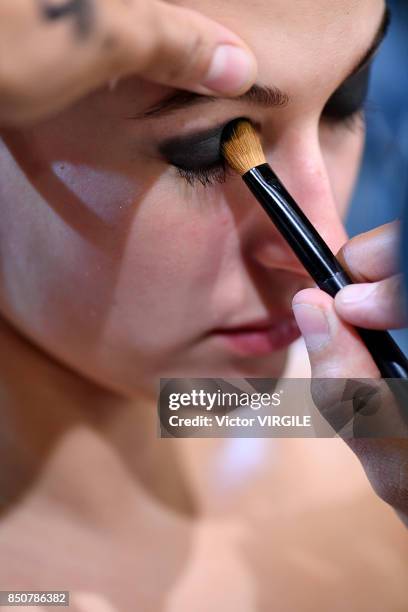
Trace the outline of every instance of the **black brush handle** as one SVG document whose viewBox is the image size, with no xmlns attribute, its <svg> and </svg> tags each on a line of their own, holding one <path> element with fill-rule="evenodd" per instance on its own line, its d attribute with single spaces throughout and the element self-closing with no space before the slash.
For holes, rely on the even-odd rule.
<svg viewBox="0 0 408 612">
<path fill-rule="evenodd" d="M 340 289 L 354 283 L 327 245 L 268 164 L 266 163 L 249 170 L 242 178 L 295 253 L 320 289 L 334 297 Z M 361 328 L 355 328 L 359 334 L 377 366 L 383 378 L 408 378 L 408 360 L 391 336 L 387 331 L 370 330 Z"/>
</svg>

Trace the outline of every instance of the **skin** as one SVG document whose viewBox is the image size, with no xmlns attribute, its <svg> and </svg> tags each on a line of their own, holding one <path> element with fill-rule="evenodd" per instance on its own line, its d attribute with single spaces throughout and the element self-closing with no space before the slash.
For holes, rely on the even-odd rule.
<svg viewBox="0 0 408 612">
<path fill-rule="evenodd" d="M 2 3 L 0 10 L 0 55 L 8 60 L 0 63 L 0 125 L 27 123 L 60 110 L 98 86 L 126 75 L 136 73 L 152 81 L 201 93 L 231 95 L 245 91 L 254 80 L 256 73 L 256 61 L 251 51 L 237 35 L 221 25 L 188 8 L 180 8 L 161 1 L 127 0 L 113 2 L 106 0 L 97 4 L 92 0 L 67 0 L 61 3 L 50 0 L 17 0 L 12 3 Z"/>
<path fill-rule="evenodd" d="M 201 337 L 213 328 L 259 319 L 290 308 L 291 299 L 298 289 L 313 285 L 300 264 L 272 226 L 264 223 L 264 214 L 237 177 L 208 189 L 188 187 L 158 155 L 158 143 L 164 138 L 218 124 L 245 113 L 262 125 L 265 153 L 273 159 L 274 168 L 335 252 L 347 239 L 340 217 L 345 211 L 358 166 L 363 142 L 361 131 L 335 130 L 319 125 L 319 116 L 327 99 L 364 54 L 382 17 L 381 2 L 356 33 L 352 56 L 341 50 L 337 75 L 328 69 L 340 54 L 334 48 L 320 68 L 328 77 L 323 88 L 314 66 L 323 52 L 320 41 L 308 46 L 301 68 L 305 77 L 299 82 L 276 59 L 259 69 L 258 81 L 275 84 L 292 97 L 294 103 L 273 113 L 228 100 L 210 105 L 200 114 L 195 108 L 180 114 L 144 122 L 125 120 L 167 93 L 164 87 L 149 85 L 140 90 L 136 77 L 125 81 L 111 94 L 102 89 L 55 118 L 6 135 L 5 159 L 29 193 L 20 188 L 18 201 L 7 198 L 2 224 L 5 283 L 8 287 L 0 304 L 3 315 L 55 357 L 103 386 L 127 395 L 136 395 L 142 386 L 151 389 L 159 375 L 241 375 L 276 376 L 283 370 L 285 352 L 260 359 L 231 357 L 210 338 Z M 200 7 L 242 34 L 257 55 L 265 57 L 265 48 L 259 48 L 257 15 L 244 26 L 232 6 L 223 8 L 222 15 L 211 4 Z M 293 62 L 309 35 L 291 15 L 288 26 L 296 29 L 298 42 L 287 51 Z M 281 29 L 276 27 L 275 42 L 269 54 L 274 57 L 283 44 Z M 38 264 L 34 276 L 26 276 L 23 262 L 32 257 Z M 16 208 L 29 213 L 11 235 Z M 310 12 L 310 27 L 327 23 L 317 10 Z M 331 35 L 336 39 L 347 25 L 338 19 Z M 166 325 L 164 321 L 161 296 L 166 296 Z M 16 239 L 21 246 L 17 255 L 11 254 Z M 44 222 L 50 225 L 44 241 Z M 335 4 L 333 20 L 341 9 Z"/>
<path fill-rule="evenodd" d="M 408 322 L 402 277 L 398 270 L 399 221 L 375 229 L 354 238 L 341 249 L 339 258 L 357 284 L 342 290 L 334 300 L 318 289 L 308 289 L 300 292 L 294 298 L 295 314 L 298 307 L 306 306 L 306 320 L 298 318 L 298 323 L 303 326 L 303 332 L 308 350 L 313 378 L 320 379 L 335 377 L 342 379 L 369 379 L 374 381 L 380 377 L 378 370 L 350 324 L 373 329 L 393 329 L 406 327 Z M 359 458 L 375 490 L 382 499 L 394 507 L 404 523 L 408 527 L 408 485 L 407 460 L 408 454 L 407 425 L 404 400 L 401 413 L 395 400 L 384 383 L 375 383 L 382 396 L 382 411 L 377 415 L 374 430 L 376 439 L 365 439 L 362 432 L 359 438 L 346 440 Z M 327 334 L 316 341 L 314 334 L 309 332 L 307 324 L 310 308 L 322 313 L 327 322 Z M 330 414 L 327 409 L 334 404 L 338 389 L 334 383 L 324 386 L 324 394 L 317 392 L 317 404 L 324 414 Z M 337 409 L 330 417 L 338 419 L 342 416 Z"/>
<path fill-rule="evenodd" d="M 314 285 L 236 176 L 211 187 L 189 186 L 157 154 L 160 140 L 212 126 L 245 113 L 260 125 L 265 152 L 273 166 L 335 253 L 348 240 L 342 222 L 357 171 L 363 144 L 363 132 L 318 123 L 323 105 L 368 48 L 382 18 L 383 2 L 302 0 L 298 12 L 282 0 L 256 3 L 257 8 L 201 1 L 187 5 L 235 32 L 252 48 L 259 65 L 257 81 L 281 87 L 293 101 L 283 109 L 258 109 L 228 99 L 145 123 L 128 119 L 171 92 L 171 88 L 134 77 L 121 81 L 112 93 L 105 86 L 54 117 L 3 130 L 0 199 L 2 204 L 1 243 L 1 387 L 8 427 L 3 429 L 2 486 L 5 512 L 0 533 L 4 585 L 8 588 L 67 585 L 74 593 L 73 609 L 112 610 L 154 610 L 190 610 L 203 600 L 207 607 L 226 610 L 302 609 L 306 600 L 313 609 L 329 609 L 334 596 L 343 601 L 345 583 L 348 589 L 347 610 L 400 610 L 405 601 L 407 551 L 400 522 L 371 490 L 355 459 L 341 440 L 287 440 L 256 443 L 258 461 L 252 471 L 240 470 L 238 483 L 223 474 L 227 441 L 159 440 L 156 436 L 156 383 L 159 376 L 281 376 L 286 362 L 286 350 L 256 359 L 232 354 L 206 335 L 213 328 L 263 317 L 289 306 L 298 290 Z M 45 565 L 40 569 L 35 561 L 40 555 Z M 202 585 L 212 585 L 203 598 Z M 304 375 L 297 368 L 288 375 Z"/>
</svg>

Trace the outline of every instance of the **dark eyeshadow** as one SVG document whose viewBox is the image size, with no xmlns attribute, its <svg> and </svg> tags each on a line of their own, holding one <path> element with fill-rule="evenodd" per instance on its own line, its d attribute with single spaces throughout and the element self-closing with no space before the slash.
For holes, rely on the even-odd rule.
<svg viewBox="0 0 408 612">
<path fill-rule="evenodd" d="M 221 138 L 224 127 L 224 124 L 212 129 L 193 134 L 185 137 L 175 137 L 162 142 L 159 146 L 159 152 L 170 164 L 188 170 L 200 170 L 213 167 L 221 163 L 222 159 L 221 150 Z"/>
<path fill-rule="evenodd" d="M 328 101 L 324 109 L 324 115 L 329 118 L 338 119 L 349 117 L 361 109 L 365 102 L 369 87 L 371 68 L 371 63 L 368 63 L 355 74 L 348 78 L 334 93 Z"/>
</svg>

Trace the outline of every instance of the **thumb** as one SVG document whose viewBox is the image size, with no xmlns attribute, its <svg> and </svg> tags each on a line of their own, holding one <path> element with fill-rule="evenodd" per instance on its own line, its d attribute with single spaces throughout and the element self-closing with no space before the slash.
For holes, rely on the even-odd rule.
<svg viewBox="0 0 408 612">
<path fill-rule="evenodd" d="M 168 4 L 164 2 L 157 1 L 147 4 L 152 12 L 148 17 L 149 27 L 143 28 L 146 42 L 143 46 L 144 56 L 141 68 L 138 73 L 146 79 L 176 88 L 186 89 L 202 94 L 219 94 L 225 96 L 237 95 L 247 90 L 255 80 L 257 67 L 254 55 L 240 38 L 219 24 L 193 10 Z M 139 39 L 137 54 L 140 54 L 141 48 Z"/>
<path fill-rule="evenodd" d="M 312 372 L 311 391 L 314 404 L 336 432 L 344 438 L 382 436 L 384 431 L 391 432 L 400 431 L 401 424 L 397 414 L 389 414 L 391 402 L 388 389 L 382 385 L 377 367 L 355 329 L 338 317 L 331 297 L 318 289 L 305 289 L 296 294 L 292 302 L 294 315 L 307 347 Z"/>
<path fill-rule="evenodd" d="M 334 377 L 345 378 L 357 377 L 362 378 L 379 378 L 379 371 L 355 329 L 339 317 L 334 306 L 334 301 L 327 293 L 315 288 L 302 290 L 294 296 L 292 303 L 293 310 L 297 323 L 305 341 L 309 356 L 313 377 L 318 378 Z"/>
<path fill-rule="evenodd" d="M 401 404 L 396 399 L 399 392 L 405 390 L 404 381 L 396 379 L 391 387 L 383 379 L 379 379 L 379 372 L 355 330 L 336 315 L 333 298 L 318 289 L 305 289 L 296 294 L 292 300 L 293 311 L 307 347 L 312 369 L 311 393 L 315 405 L 337 434 L 343 438 L 359 458 L 374 489 L 380 497 L 399 511 L 401 517 L 408 526 L 408 483 L 404 468 L 407 464 L 408 448 L 408 425 L 406 417 L 406 403 Z"/>
</svg>

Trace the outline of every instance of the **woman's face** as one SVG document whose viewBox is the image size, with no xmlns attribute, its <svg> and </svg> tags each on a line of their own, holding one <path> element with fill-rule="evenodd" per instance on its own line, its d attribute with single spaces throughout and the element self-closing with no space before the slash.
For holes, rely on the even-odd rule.
<svg viewBox="0 0 408 612">
<path fill-rule="evenodd" d="M 132 394 L 160 377 L 236 376 L 275 377 L 281 374 L 294 326 L 290 305 L 294 292 L 313 283 L 237 175 L 224 174 L 218 163 L 219 127 L 242 115 L 258 124 L 267 159 L 334 252 L 347 238 L 341 223 L 359 166 L 364 131 L 351 115 L 363 105 L 367 71 L 352 79 L 348 78 L 374 43 L 383 19 L 383 0 L 257 0 L 249 3 L 245 0 L 186 0 L 179 3 L 199 10 L 236 31 L 254 49 L 259 65 L 257 84 L 270 90 L 257 90 L 259 99 L 209 100 L 180 96 L 169 105 L 160 102 L 176 92 L 132 78 L 124 80 L 113 90 L 100 90 L 57 117 L 28 129 L 7 134 L 1 153 L 1 221 L 0 232 L 2 264 L 0 309 L 3 315 L 51 355 L 104 386 Z M 282 91 L 284 104 L 277 105 L 277 87 Z M 258 326 L 271 332 L 253 331 Z"/>
</svg>

